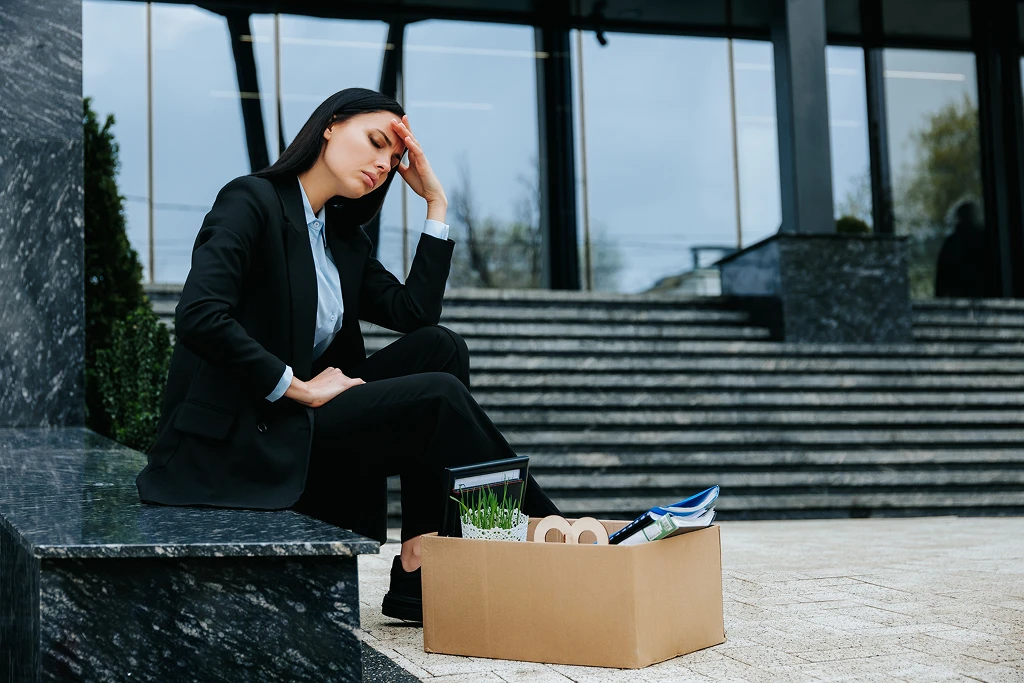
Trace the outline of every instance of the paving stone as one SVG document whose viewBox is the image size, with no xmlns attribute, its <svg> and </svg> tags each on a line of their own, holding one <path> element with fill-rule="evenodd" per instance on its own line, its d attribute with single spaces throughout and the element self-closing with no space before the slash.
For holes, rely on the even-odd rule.
<svg viewBox="0 0 1024 683">
<path fill-rule="evenodd" d="M 1020 599 L 1024 554 L 1024 518 L 973 519 L 923 518 L 915 519 L 825 520 L 722 523 L 723 582 L 727 643 L 639 670 L 622 670 L 521 663 L 430 654 L 422 652 L 422 630 L 383 620 L 378 611 L 397 543 L 383 545 L 380 556 L 360 557 L 361 622 L 367 638 L 401 667 L 427 681 L 446 676 L 459 680 L 546 681 L 657 683 L 672 681 L 912 681 L 916 683 L 962 680 L 1024 683 L 1024 599 Z"/>
</svg>

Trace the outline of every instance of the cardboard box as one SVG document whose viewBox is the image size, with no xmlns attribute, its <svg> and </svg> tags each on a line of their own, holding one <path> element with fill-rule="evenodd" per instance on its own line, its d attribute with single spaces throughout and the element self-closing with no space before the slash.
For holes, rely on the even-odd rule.
<svg viewBox="0 0 1024 683">
<path fill-rule="evenodd" d="M 466 539 L 424 535 L 422 541 L 423 630 L 425 651 L 431 652 L 527 661 L 626 668 L 639 668 L 724 642 L 720 528 L 713 526 L 674 537 L 634 546 L 582 545 Z M 626 525 L 627 521 L 601 521 L 610 533 Z M 530 522 L 529 537 L 531 541 L 538 518 Z"/>
</svg>

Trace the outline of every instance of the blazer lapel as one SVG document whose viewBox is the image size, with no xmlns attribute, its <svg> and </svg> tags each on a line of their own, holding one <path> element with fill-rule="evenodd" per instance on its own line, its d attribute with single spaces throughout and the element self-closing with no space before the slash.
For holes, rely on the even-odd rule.
<svg viewBox="0 0 1024 683">
<path fill-rule="evenodd" d="M 287 254 L 288 282 L 290 292 L 291 314 L 291 366 L 296 377 L 304 381 L 311 379 L 312 353 L 316 322 L 317 300 L 317 284 L 314 263 L 298 181 L 295 177 L 274 182 L 283 207 L 286 226 L 285 246 Z"/>
</svg>

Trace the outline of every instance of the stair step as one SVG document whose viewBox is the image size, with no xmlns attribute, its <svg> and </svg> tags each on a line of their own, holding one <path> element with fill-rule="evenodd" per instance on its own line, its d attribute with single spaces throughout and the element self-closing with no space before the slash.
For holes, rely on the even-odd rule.
<svg viewBox="0 0 1024 683">
<path fill-rule="evenodd" d="M 472 369 L 477 372 L 608 372 L 634 370 L 649 372 L 702 373 L 744 373 L 811 372 L 835 374 L 846 373 L 895 373 L 899 374 L 942 373 L 1024 373 L 1024 358 L 976 358 L 954 359 L 910 358 L 865 359 L 847 358 L 671 358 L 665 357 L 643 358 L 613 358 L 598 356 L 548 356 L 508 353 L 510 354 L 474 356 L 471 360 Z"/>
<path fill-rule="evenodd" d="M 1024 311 L 1009 313 L 1004 312 L 972 311 L 967 313 L 943 311 L 939 312 L 924 312 L 914 315 L 914 328 L 927 326 L 946 327 L 1001 327 L 1024 328 Z"/>
<path fill-rule="evenodd" d="M 622 388 L 635 390 L 644 389 L 664 389 L 717 390 L 734 388 L 787 390 L 791 391 L 807 389 L 842 389 L 847 390 L 878 389 L 936 389 L 1017 390 L 1024 389 L 1024 375 L 808 375 L 781 373 L 758 375 L 726 375 L 722 374 L 696 375 L 613 374 L 571 375 L 486 373 L 471 375 L 471 386 L 474 390 L 486 388 L 535 388 L 568 389 Z"/>
<path fill-rule="evenodd" d="M 905 344 L 901 345 L 819 344 L 725 340 L 713 341 L 684 340 L 556 339 L 504 339 L 474 338 L 469 341 L 469 348 L 474 357 L 484 354 L 552 354 L 586 356 L 599 354 L 635 356 L 645 354 L 657 354 L 675 357 L 686 356 L 738 358 L 745 356 L 771 357 L 824 358 L 846 357 L 857 358 L 917 357 L 926 358 L 1024 358 L 1024 343 L 1003 344 Z M 368 353 L 381 348 L 400 336 L 389 331 L 364 333 Z M 463 333 L 454 327 L 453 331 Z"/>
<path fill-rule="evenodd" d="M 989 469 L 874 470 L 847 470 L 837 471 L 821 470 L 786 472 L 721 472 L 713 469 L 680 473 L 589 473 L 567 474 L 545 473 L 537 476 L 547 490 L 563 492 L 570 490 L 639 491 L 645 489 L 653 491 L 691 491 L 707 486 L 709 481 L 720 485 L 724 491 L 739 491 L 744 488 L 795 488 L 810 489 L 814 487 L 964 487 L 976 486 L 1024 487 L 1024 469 Z"/>
<path fill-rule="evenodd" d="M 651 469 L 666 471 L 670 469 L 712 468 L 718 471 L 727 471 L 733 468 L 806 468 L 822 467 L 830 469 L 849 467 L 906 469 L 924 466 L 949 467 L 983 467 L 1024 466 L 1024 446 L 1014 445 L 1004 448 L 993 448 L 989 445 L 959 449 L 949 448 L 915 449 L 903 444 L 884 444 L 883 448 L 820 450 L 811 449 L 734 451 L 696 450 L 685 452 L 645 449 L 638 452 L 585 451 L 547 452 L 529 448 L 519 448 L 516 453 L 530 457 L 530 472 L 566 470 Z"/>
<path fill-rule="evenodd" d="M 642 448 L 654 447 L 705 448 L 713 446 L 763 448 L 803 446 L 815 448 L 824 445 L 848 446 L 853 445 L 871 446 L 925 444 L 940 446 L 955 444 L 1024 444 L 1024 429 L 1018 426 L 1010 428 L 965 429 L 961 428 L 930 428 L 926 430 L 888 429 L 772 429 L 736 431 L 692 428 L 683 430 L 657 431 L 646 430 L 602 431 L 502 430 L 503 435 L 515 450 L 543 447 L 550 449 L 576 449 L 593 446 L 607 448 L 615 447 Z"/>
<path fill-rule="evenodd" d="M 806 427 L 818 429 L 829 427 L 877 428 L 894 425 L 906 428 L 929 429 L 944 425 L 983 425 L 1024 427 L 1024 410 L 992 410 L 986 411 L 949 409 L 927 411 L 915 410 L 893 411 L 801 411 L 797 410 L 767 411 L 660 411 L 578 410 L 555 411 L 547 410 L 488 410 L 489 418 L 502 429 L 522 429 L 536 427 L 571 430 L 611 430 L 625 428 L 701 427 L 724 426 L 738 429 L 749 428 Z"/>
<path fill-rule="evenodd" d="M 824 493 L 812 490 L 808 492 L 785 491 L 775 495 L 724 495 L 717 500 L 716 509 L 720 520 L 847 517 L 855 513 L 874 517 L 937 514 L 955 515 L 972 514 L 990 515 L 997 514 L 1024 515 L 1024 491 L 955 491 L 931 492 L 909 491 L 877 492 L 836 491 Z M 611 520 L 630 520 L 651 507 L 663 504 L 678 496 L 659 494 L 635 497 L 595 498 L 591 497 L 558 497 L 555 501 L 563 515 L 571 517 L 588 516 Z M 388 514 L 393 521 L 401 512 L 399 498 L 395 495 L 389 497 Z M 544 481 L 538 478 L 541 487 L 545 486 Z M 709 482 L 702 482 L 697 489 Z"/>
<path fill-rule="evenodd" d="M 635 324 L 593 325 L 569 323 L 515 323 L 461 322 L 451 326 L 452 330 L 467 338 L 487 337 L 504 339 L 521 337 L 532 338 L 579 339 L 670 339 L 674 340 L 693 339 L 765 339 L 771 335 L 766 328 L 743 326 L 703 325 L 660 325 L 656 326 Z"/>
<path fill-rule="evenodd" d="M 660 498 L 662 505 L 670 503 L 684 492 L 703 489 L 712 482 L 737 495 L 746 495 L 743 489 L 797 489 L 810 491 L 816 488 L 838 487 L 845 488 L 870 488 L 875 487 L 896 488 L 917 487 L 928 488 L 1001 487 L 1003 491 L 1011 487 L 1024 487 L 1024 469 L 981 469 L 870 471 L 725 472 L 710 469 L 702 471 L 651 473 L 534 473 L 548 493 L 557 492 L 563 500 L 582 491 L 615 491 L 619 496 L 628 491 L 635 496 Z M 397 477 L 389 481 L 388 491 L 400 491 L 400 482 Z"/>
<path fill-rule="evenodd" d="M 534 322 L 540 320 L 562 324 L 629 324 L 657 326 L 667 324 L 689 323 L 700 324 L 748 324 L 750 316 L 744 311 L 737 311 L 706 309 L 661 309 L 647 310 L 643 308 L 600 308 L 564 306 L 497 306 L 481 304 L 453 304 L 445 299 L 443 306 L 440 324 L 460 324 L 466 322 L 487 322 L 491 323 Z"/>
<path fill-rule="evenodd" d="M 941 340 L 972 341 L 979 341 L 1001 343 L 1024 340 L 1024 328 L 998 328 L 976 327 L 965 327 L 963 328 L 914 328 L 913 333 L 914 340 L 927 341 Z"/>
<path fill-rule="evenodd" d="M 999 298 L 971 299 L 961 298 L 930 298 L 926 299 L 917 299 L 912 302 L 912 308 L 915 314 L 934 311 L 946 311 L 969 312 L 973 310 L 980 311 L 1024 311 L 1024 300 L 1019 299 Z"/>
<path fill-rule="evenodd" d="M 576 408 L 591 407 L 633 409 L 648 409 L 692 407 L 735 409 L 774 407 L 781 408 L 848 408 L 869 407 L 880 410 L 887 409 L 971 407 L 1024 408 L 1024 393 L 1018 391 L 950 392 L 901 391 L 897 392 L 847 392 L 844 388 L 832 391 L 764 392 L 741 391 L 665 392 L 638 391 L 627 388 L 620 391 L 594 391 L 576 392 L 519 390 L 502 387 L 479 388 L 471 384 L 474 397 L 487 411 L 504 408 Z"/>
<path fill-rule="evenodd" d="M 735 511 L 756 511 L 769 516 L 788 510 L 818 510 L 862 508 L 872 510 L 889 508 L 906 509 L 925 509 L 946 508 L 955 513 L 973 508 L 1000 507 L 1024 508 L 1024 491 L 1009 491 L 918 492 L 912 491 L 886 492 L 820 492 L 799 493 L 787 492 L 776 495 L 722 495 L 715 504 L 720 514 Z M 588 497 L 558 499 L 558 506 L 564 514 L 595 514 L 602 517 L 612 514 L 625 514 L 626 520 L 653 506 L 666 504 L 662 496 L 602 498 Z M 537 481 L 544 487 L 543 479 Z"/>
</svg>

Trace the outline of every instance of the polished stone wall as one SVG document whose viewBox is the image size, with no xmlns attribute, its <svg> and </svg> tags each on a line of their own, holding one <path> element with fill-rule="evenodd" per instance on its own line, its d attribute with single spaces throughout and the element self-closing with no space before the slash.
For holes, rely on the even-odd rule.
<svg viewBox="0 0 1024 683">
<path fill-rule="evenodd" d="M 6 0 L 0 4 L 0 294 L 0 426 L 60 426 L 84 424 L 84 353 L 82 73 L 81 0 Z"/>
<path fill-rule="evenodd" d="M 82 428 L 0 430 L 0 681 L 180 681 L 358 681 L 362 679 L 356 555 L 379 550 L 379 543 L 291 510 L 265 511 L 163 506 L 140 503 L 133 479 L 145 464 L 146 456 Z"/>
<path fill-rule="evenodd" d="M 780 302 L 784 340 L 794 342 L 839 343 L 910 343 L 912 339 L 912 310 L 909 289 L 908 253 L 905 238 L 892 236 L 856 236 L 832 234 L 808 235 L 779 233 L 720 261 L 723 295 L 772 297 Z"/>
</svg>

